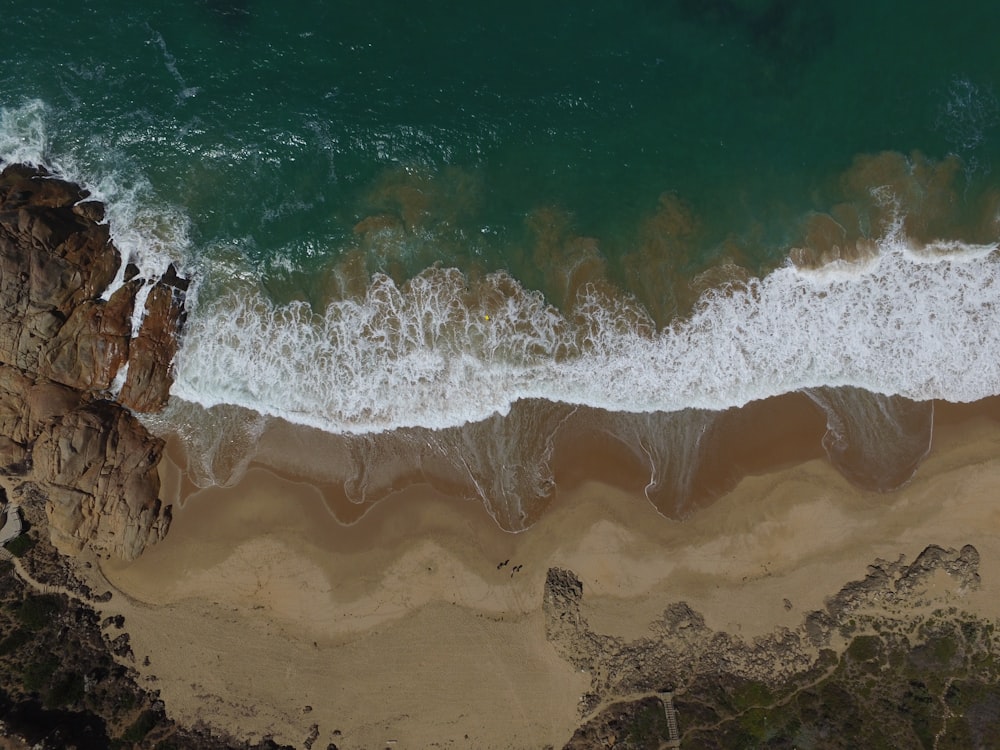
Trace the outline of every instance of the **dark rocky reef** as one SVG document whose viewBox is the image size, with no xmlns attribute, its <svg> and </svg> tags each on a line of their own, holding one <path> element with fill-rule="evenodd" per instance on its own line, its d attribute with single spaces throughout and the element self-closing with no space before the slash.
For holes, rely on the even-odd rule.
<svg viewBox="0 0 1000 750">
<path fill-rule="evenodd" d="M 160 501 L 157 467 L 164 446 L 129 412 L 156 412 L 165 406 L 172 381 L 171 366 L 183 322 L 185 281 L 172 268 L 145 291 L 141 279 L 126 280 L 107 300 L 100 298 L 116 278 L 123 259 L 109 237 L 102 204 L 89 200 L 87 191 L 34 167 L 11 165 L 0 171 L 0 475 L 14 502 L 27 503 L 43 495 L 51 540 L 62 553 L 75 554 L 87 545 L 99 555 L 133 559 L 167 532 L 170 515 Z M 132 336 L 133 309 L 144 297 L 144 316 L 137 336 Z M 116 400 L 110 391 L 123 370 L 125 379 Z M 19 491 L 28 485 L 41 491 L 32 493 Z"/>
</svg>

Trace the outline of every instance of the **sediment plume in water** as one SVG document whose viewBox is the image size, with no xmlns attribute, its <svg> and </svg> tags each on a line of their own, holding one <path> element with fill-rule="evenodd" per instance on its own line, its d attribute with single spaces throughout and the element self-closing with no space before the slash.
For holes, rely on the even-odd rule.
<svg viewBox="0 0 1000 750">
<path fill-rule="evenodd" d="M 297 459 L 267 441 L 267 429 L 282 421 L 319 430 L 330 461 L 321 481 L 341 488 L 345 503 L 363 510 L 407 483 L 424 480 L 455 494 L 478 499 L 503 528 L 527 528 L 553 499 L 559 448 L 572 443 L 569 433 L 597 430 L 626 453 L 647 478 L 641 488 L 662 514 L 682 518 L 709 495 L 708 467 L 722 467 L 719 453 L 735 411 L 790 393 L 805 392 L 826 420 L 826 455 L 850 480 L 867 489 L 888 490 L 908 480 L 930 445 L 933 400 L 976 401 L 1000 391 L 1000 363 L 996 362 L 998 258 L 996 196 L 988 192 L 964 202 L 956 186 L 960 163 L 884 154 L 860 157 L 832 189 L 826 210 L 805 216 L 783 266 L 754 261 L 753 235 L 725 238 L 714 254 L 704 254 L 705 227 L 693 208 L 675 194 L 666 192 L 628 238 L 632 251 L 606 257 L 600 238 L 580 234 L 568 212 L 544 207 L 528 216 L 522 257 L 534 260 L 523 279 L 505 271 L 424 265 L 443 234 L 460 243 L 445 210 L 468 211 L 444 185 L 465 185 L 473 203 L 481 188 L 457 172 L 444 181 L 404 174 L 384 181 L 369 198 L 375 212 L 354 227 L 357 246 L 321 272 L 308 300 L 274 301 L 277 281 L 246 274 L 201 278 L 179 356 L 172 404 L 157 429 L 178 433 L 189 448 L 189 478 L 198 486 L 232 485 L 253 461 L 271 460 L 295 472 Z M 109 190 L 114 238 L 141 267 L 146 247 L 158 259 L 169 242 L 188 243 L 185 227 L 171 235 L 136 202 L 146 194 Z"/>
<path fill-rule="evenodd" d="M 602 254 L 599 240 L 575 233 L 572 217 L 554 209 L 537 210 L 527 221 L 541 294 L 510 275 L 434 267 L 407 277 L 371 273 L 364 254 L 353 254 L 329 276 L 334 290 L 325 308 L 304 302 L 275 304 L 251 285 L 239 285 L 201 305 L 178 364 L 177 402 L 225 410 L 233 407 L 314 428 L 330 468 L 319 473 L 359 513 L 406 484 L 423 480 L 450 494 L 478 499 L 503 529 L 526 529 L 551 502 L 574 449 L 595 432 L 645 479 L 639 488 L 666 517 L 682 518 L 740 478 L 770 463 L 748 444 L 769 433 L 789 461 L 825 455 L 850 481 L 867 490 L 888 491 L 908 481 L 930 448 L 934 398 L 958 402 L 991 397 L 1000 387 L 1000 366 L 991 355 L 998 343 L 996 220 L 989 195 L 961 208 L 956 189 L 957 162 L 884 154 L 859 158 L 831 191 L 832 208 L 805 217 L 787 263 L 754 277 L 745 242 L 728 241 L 713 266 L 694 259 L 701 227 L 690 206 L 669 193 L 636 232 L 637 251 L 624 255 L 626 286 Z M 358 227 L 364 244 L 404 235 L 426 220 L 425 212 L 398 204 L 402 224 L 384 217 Z M 225 458 L 263 423 L 256 425 L 213 453 L 227 483 L 247 462 Z M 266 459 L 293 471 L 297 461 L 264 437 Z M 390 183 L 381 200 L 415 200 L 404 180 Z M 800 445 L 764 422 L 770 418 L 801 437 Z"/>
</svg>

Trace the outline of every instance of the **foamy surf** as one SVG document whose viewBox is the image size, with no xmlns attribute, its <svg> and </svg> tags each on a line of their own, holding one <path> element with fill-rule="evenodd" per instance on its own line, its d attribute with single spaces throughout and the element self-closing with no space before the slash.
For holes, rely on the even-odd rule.
<svg viewBox="0 0 1000 750">
<path fill-rule="evenodd" d="M 375 275 L 363 297 L 337 300 L 321 311 L 302 303 L 275 305 L 251 281 L 228 293 L 197 304 L 197 283 L 189 293 L 191 313 L 177 361 L 173 396 L 201 406 L 231 405 L 339 434 L 374 434 L 403 427 L 448 428 L 503 415 L 519 400 L 536 399 L 631 413 L 674 412 L 689 409 L 721 410 L 804 388 L 851 386 L 888 396 L 968 402 L 1000 393 L 997 293 L 998 257 L 995 246 L 943 241 L 914 249 L 902 234 L 900 217 L 874 252 L 857 262 L 836 261 L 811 270 L 787 264 L 762 278 L 708 292 L 690 315 L 659 331 L 634 299 L 585 288 L 565 313 L 503 272 L 472 283 L 459 269 L 429 268 L 401 286 L 385 275 Z M 135 165 L 98 160 L 84 147 L 56 153 L 48 133 L 60 120 L 42 101 L 32 100 L 18 107 L 0 108 L 0 161 L 34 163 L 81 184 L 106 205 L 109 230 L 125 261 L 107 296 L 123 281 L 126 262 L 136 265 L 144 279 L 158 278 L 171 262 L 192 269 L 190 222 L 182 209 L 161 202 Z M 137 329 L 142 313 L 141 298 L 133 323 Z M 213 282 L 227 283 L 213 266 Z"/>
<path fill-rule="evenodd" d="M 141 169 L 109 149 L 96 154 L 88 154 L 85 144 L 69 151 L 60 151 L 52 144 L 50 129 L 59 129 L 58 114 L 42 100 L 34 99 L 15 107 L 0 107 L 0 165 L 22 163 L 46 169 L 55 176 L 79 184 L 91 194 L 87 199 L 103 202 L 111 238 L 123 257 L 116 278 L 103 293 L 105 300 L 122 285 L 128 263 L 136 266 L 140 277 L 152 281 L 161 277 L 172 262 L 184 274 L 190 266 L 189 251 L 190 222 L 183 210 L 158 199 L 152 186 L 142 175 Z M 137 300 L 133 330 L 138 330 L 148 289 L 144 289 Z"/>
<path fill-rule="evenodd" d="M 704 296 L 691 316 L 655 334 L 624 305 L 619 309 L 591 290 L 567 316 L 505 274 L 495 274 L 473 285 L 457 270 L 429 269 L 400 287 L 386 276 L 376 276 L 363 299 L 336 301 L 318 313 L 302 302 L 278 307 L 250 289 L 226 295 L 194 309 L 176 365 L 175 396 L 209 407 L 226 403 L 336 433 L 378 433 L 402 427 L 447 428 L 506 413 L 519 399 L 541 399 L 626 412 L 671 412 L 689 408 L 719 410 L 806 388 L 846 385 L 917 400 L 971 401 L 1000 393 L 999 259 L 995 246 L 940 246 L 939 251 L 914 251 L 900 237 L 891 237 L 867 262 L 806 271 L 789 264 L 747 284 L 713 291 Z"/>
</svg>

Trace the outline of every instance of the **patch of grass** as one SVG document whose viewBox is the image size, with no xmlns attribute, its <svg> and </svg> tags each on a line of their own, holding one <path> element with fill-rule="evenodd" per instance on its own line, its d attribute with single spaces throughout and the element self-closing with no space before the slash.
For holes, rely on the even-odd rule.
<svg viewBox="0 0 1000 750">
<path fill-rule="evenodd" d="M 761 682 L 749 681 L 737 687 L 733 692 L 732 698 L 737 710 L 741 711 L 753 707 L 765 707 L 774 704 L 774 696 L 771 690 Z"/>
<path fill-rule="evenodd" d="M 32 636 L 31 632 L 22 628 L 18 628 L 0 642 L 0 656 L 6 656 L 12 653 L 22 646 L 28 643 L 32 640 Z"/>
<path fill-rule="evenodd" d="M 22 534 L 7 542 L 4 546 L 11 554 L 18 558 L 22 557 L 32 548 L 36 545 L 37 541 L 31 536 L 27 534 Z"/>
<path fill-rule="evenodd" d="M 756 740 L 761 741 L 768 739 L 768 728 L 769 712 L 763 708 L 752 708 L 741 715 L 739 720 L 742 728 Z"/>
<path fill-rule="evenodd" d="M 16 613 L 18 619 L 24 627 L 35 631 L 39 630 L 48 624 L 59 614 L 64 610 L 64 603 L 61 597 L 54 595 L 40 595 L 27 597 L 21 604 Z"/>
<path fill-rule="evenodd" d="M 134 743 L 141 742 L 146 736 L 155 726 L 158 720 L 157 716 L 152 710 L 144 710 L 136 720 L 122 735 L 122 740 L 126 742 L 130 742 Z"/>
</svg>

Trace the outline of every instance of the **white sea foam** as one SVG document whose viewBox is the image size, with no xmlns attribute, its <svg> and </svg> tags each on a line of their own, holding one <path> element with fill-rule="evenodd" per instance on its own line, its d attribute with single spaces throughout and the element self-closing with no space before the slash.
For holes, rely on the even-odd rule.
<svg viewBox="0 0 1000 750">
<path fill-rule="evenodd" d="M 44 119 L 47 110 L 42 100 L 32 100 L 19 107 L 8 108 L 0 107 L 0 159 L 12 163 L 25 163 L 39 165 L 52 162 L 49 153 L 48 139 Z M 59 165 L 53 165 L 54 169 L 59 169 Z"/>
<path fill-rule="evenodd" d="M 946 246 L 914 253 L 900 237 L 885 240 L 878 255 L 862 264 L 810 271 L 788 265 L 744 287 L 710 292 L 690 317 L 655 335 L 599 298 L 585 299 L 570 320 L 502 274 L 488 278 L 484 288 L 470 290 L 459 271 L 431 269 L 400 289 L 386 277 L 376 277 L 364 301 L 341 301 L 316 314 L 303 304 L 275 307 L 254 293 L 231 294 L 193 311 L 177 364 L 176 396 L 208 406 L 228 403 L 335 432 L 378 432 L 402 426 L 447 427 L 506 412 L 517 398 L 539 398 L 629 412 L 674 411 L 689 407 L 721 409 L 808 387 L 850 385 L 883 394 L 968 401 L 1000 393 L 1000 256 L 995 247 Z"/>
<path fill-rule="evenodd" d="M 41 100 L 32 100 L 16 107 L 0 107 L 0 163 L 22 163 L 44 167 L 57 176 L 79 184 L 90 192 L 90 198 L 104 203 L 111 236 L 123 259 L 117 277 L 103 294 L 105 300 L 123 283 L 126 263 L 134 263 L 143 279 L 152 280 L 160 277 L 173 262 L 184 272 L 188 263 L 189 221 L 183 211 L 158 199 L 152 187 L 133 164 L 111 151 L 102 149 L 98 159 L 93 159 L 84 151 L 60 151 L 53 144 L 50 135 L 51 123 L 58 120 L 57 114 Z M 138 296 L 132 327 L 138 330 L 148 286 Z"/>
<path fill-rule="evenodd" d="M 914 252 L 901 234 L 901 221 L 871 258 L 855 264 L 840 262 L 810 271 L 787 265 L 743 287 L 709 293 L 690 318 L 654 335 L 634 306 L 594 294 L 584 297 L 568 318 L 503 274 L 492 276 L 474 290 L 459 271 L 432 268 L 400 289 L 388 277 L 375 277 L 364 300 L 337 302 L 321 312 L 300 304 L 276 307 L 250 288 L 198 305 L 192 293 L 190 319 L 176 366 L 175 396 L 205 406 L 230 404 L 338 433 L 372 433 L 403 426 L 446 427 L 482 420 L 524 398 L 539 398 L 629 412 L 676 411 L 686 408 L 720 409 L 803 388 L 848 385 L 887 395 L 969 401 L 1000 393 L 1000 258 L 995 246 L 967 246 L 947 241 Z M 44 103 L 34 100 L 16 108 L 0 108 L 0 161 L 37 163 L 82 184 L 107 205 L 107 217 L 115 243 L 146 279 L 158 277 L 172 260 L 185 267 L 189 223 L 181 210 L 162 203 L 134 165 L 53 148 L 48 125 L 54 116 Z"/>
<path fill-rule="evenodd" d="M 147 26 L 151 36 L 147 43 L 155 44 L 160 50 L 162 54 L 165 68 L 178 85 L 179 91 L 177 98 L 180 101 L 196 96 L 201 88 L 194 86 L 189 86 L 184 78 L 178 70 L 177 61 L 175 57 L 169 50 L 162 34 Z"/>
</svg>

